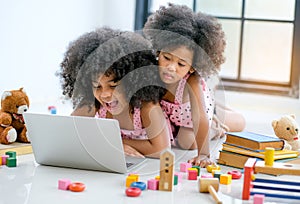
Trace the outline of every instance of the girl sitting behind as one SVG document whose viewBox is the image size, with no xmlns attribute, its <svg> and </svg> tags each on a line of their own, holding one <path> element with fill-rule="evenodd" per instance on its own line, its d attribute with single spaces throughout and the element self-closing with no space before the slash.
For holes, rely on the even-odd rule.
<svg viewBox="0 0 300 204">
<path fill-rule="evenodd" d="M 215 18 L 199 12 L 195 14 L 189 7 L 171 4 L 167 7 L 162 7 L 149 17 L 143 29 L 145 36 L 150 39 L 154 47 L 157 51 L 157 56 L 159 68 L 159 74 L 167 89 L 167 92 L 164 96 L 161 105 L 172 125 L 173 134 L 176 139 L 176 145 L 184 149 L 194 149 L 198 148 L 198 155 L 188 161 L 196 165 L 203 167 L 215 162 L 210 159 L 209 138 L 209 129 L 214 107 L 214 102 L 209 88 L 206 84 L 205 79 L 211 75 L 215 74 L 219 71 L 220 65 L 224 62 L 224 58 L 223 54 L 225 47 L 224 33 L 220 25 Z"/>
</svg>

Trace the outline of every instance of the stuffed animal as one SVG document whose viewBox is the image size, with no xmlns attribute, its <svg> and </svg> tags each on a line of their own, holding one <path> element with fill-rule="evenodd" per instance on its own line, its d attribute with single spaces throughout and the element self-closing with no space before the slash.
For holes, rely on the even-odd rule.
<svg viewBox="0 0 300 204">
<path fill-rule="evenodd" d="M 27 131 L 22 114 L 28 110 L 29 106 L 29 99 L 25 91 L 21 88 L 18 90 L 13 90 L 4 92 L 1 98 L 0 123 L 0 143 L 5 144 L 10 144 L 16 141 L 25 143 L 29 143 L 27 136 Z"/>
<path fill-rule="evenodd" d="M 279 120 L 273 120 L 272 122 L 272 126 L 275 133 L 277 137 L 284 140 L 284 149 L 290 150 L 294 150 L 298 151 L 300 150 L 299 131 L 299 126 L 296 121 L 295 119 L 295 115 L 291 114 L 293 115 L 286 115 L 282 116 Z"/>
</svg>

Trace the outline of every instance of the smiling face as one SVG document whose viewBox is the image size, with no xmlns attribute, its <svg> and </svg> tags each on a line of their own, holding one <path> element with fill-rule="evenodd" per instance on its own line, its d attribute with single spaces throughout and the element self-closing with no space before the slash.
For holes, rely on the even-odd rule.
<svg viewBox="0 0 300 204">
<path fill-rule="evenodd" d="M 96 99 L 100 102 L 102 106 L 108 110 L 112 115 L 117 115 L 123 112 L 124 111 L 128 111 L 129 105 L 124 94 L 123 88 L 121 87 L 120 82 L 115 82 L 114 79 L 115 78 L 113 74 L 108 75 L 110 76 L 103 75 L 105 74 L 100 74 L 98 78 L 98 79 L 92 81 L 93 91 L 93 93 Z"/>
<path fill-rule="evenodd" d="M 193 51 L 192 51 L 187 48 L 183 46 L 170 51 L 162 51 L 160 52 L 158 57 L 159 69 L 160 76 L 163 82 L 167 84 L 171 84 L 179 82 L 190 70 L 193 70 L 192 65 L 191 67 L 193 60 Z"/>
</svg>

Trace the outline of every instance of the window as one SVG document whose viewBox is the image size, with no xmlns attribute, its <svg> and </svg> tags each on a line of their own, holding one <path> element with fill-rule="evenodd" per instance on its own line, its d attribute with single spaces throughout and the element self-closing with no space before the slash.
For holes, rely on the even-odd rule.
<svg viewBox="0 0 300 204">
<path fill-rule="evenodd" d="M 184 4 L 190 7 L 196 12 L 201 11 L 217 17 L 222 25 L 226 35 L 227 45 L 225 52 L 226 60 L 222 67 L 220 74 L 222 80 L 222 84 L 226 90 L 246 91 L 255 92 L 284 95 L 294 97 L 299 97 L 300 58 L 296 56 L 300 56 L 300 0 L 179 0 L 173 1 L 149 0 L 143 2 L 148 5 L 144 11 L 144 20 L 142 26 L 146 20 L 148 15 L 159 8 L 159 5 L 166 5 L 168 1 L 177 4 Z M 136 14 L 136 21 L 140 17 Z M 135 29 L 141 29 L 141 27 Z"/>
</svg>

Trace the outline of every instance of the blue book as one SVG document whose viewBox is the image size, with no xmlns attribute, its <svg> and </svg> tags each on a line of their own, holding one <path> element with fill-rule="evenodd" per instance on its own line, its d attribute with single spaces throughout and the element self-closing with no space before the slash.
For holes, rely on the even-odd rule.
<svg viewBox="0 0 300 204">
<path fill-rule="evenodd" d="M 284 141 L 275 136 L 274 137 L 260 134 L 251 132 L 227 132 L 226 134 L 226 138 L 225 143 L 243 148 L 255 150 L 265 150 L 266 147 L 271 147 L 275 149 L 275 150 L 279 150 L 283 148 L 284 144 Z"/>
</svg>

